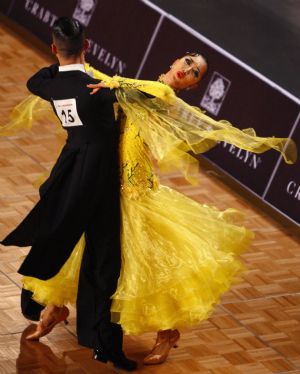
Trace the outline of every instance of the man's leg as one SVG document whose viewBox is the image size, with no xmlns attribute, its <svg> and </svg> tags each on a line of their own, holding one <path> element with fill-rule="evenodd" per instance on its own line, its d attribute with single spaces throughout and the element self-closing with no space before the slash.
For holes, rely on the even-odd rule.
<svg viewBox="0 0 300 374">
<path fill-rule="evenodd" d="M 126 358 L 122 349 L 123 337 L 123 333 L 120 325 L 111 322 L 111 297 L 116 289 L 120 271 L 120 263 L 121 259 L 120 248 L 120 232 L 118 218 L 118 214 L 115 214 L 113 225 L 110 217 L 93 217 L 86 231 L 86 246 L 81 267 L 77 303 L 77 331 L 79 344 L 94 348 L 94 359 L 104 362 L 111 361 L 115 366 L 130 371 L 135 370 L 136 363 Z M 109 214 L 113 212 L 112 205 Z"/>
<path fill-rule="evenodd" d="M 77 302 L 77 331 L 79 344 L 90 347 L 104 346 L 109 350 L 122 350 L 122 331 L 119 325 L 111 323 L 111 296 L 115 292 L 120 270 L 120 253 L 119 230 L 115 230 L 115 233 L 102 232 L 101 226 L 96 225 L 96 221 L 92 220 L 94 225 L 86 231 L 86 248 L 84 252 L 81 268 Z"/>
<path fill-rule="evenodd" d="M 39 321 L 41 312 L 44 308 L 44 306 L 36 302 L 32 299 L 32 292 L 24 289 L 25 288 L 22 288 L 21 295 L 21 310 L 24 317 L 30 320 L 35 321 Z"/>
</svg>

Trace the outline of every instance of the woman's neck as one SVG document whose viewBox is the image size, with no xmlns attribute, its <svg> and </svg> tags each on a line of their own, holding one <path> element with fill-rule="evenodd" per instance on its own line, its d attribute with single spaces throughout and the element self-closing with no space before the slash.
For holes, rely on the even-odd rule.
<svg viewBox="0 0 300 374">
<path fill-rule="evenodd" d="M 159 78 L 159 80 L 173 89 L 175 88 L 172 86 L 172 82 L 173 80 L 169 73 L 169 72 L 165 74 L 162 74 Z"/>
</svg>

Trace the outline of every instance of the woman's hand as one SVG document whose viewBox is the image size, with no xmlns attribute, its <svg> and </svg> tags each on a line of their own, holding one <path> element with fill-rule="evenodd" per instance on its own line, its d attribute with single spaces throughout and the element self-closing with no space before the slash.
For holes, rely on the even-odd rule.
<svg viewBox="0 0 300 374">
<path fill-rule="evenodd" d="M 96 93 L 102 88 L 111 88 L 109 89 L 119 88 L 120 86 L 119 82 L 115 81 L 116 80 L 112 80 L 108 82 L 102 82 L 104 81 L 94 84 L 88 84 L 87 87 L 92 89 L 92 91 L 90 93 L 91 95 Z"/>
<path fill-rule="evenodd" d="M 100 83 L 92 84 L 88 84 L 87 87 L 92 89 L 92 92 L 91 90 L 90 95 L 92 95 L 96 93 L 102 88 L 108 88 L 108 85 L 104 82 L 98 82 Z"/>
</svg>

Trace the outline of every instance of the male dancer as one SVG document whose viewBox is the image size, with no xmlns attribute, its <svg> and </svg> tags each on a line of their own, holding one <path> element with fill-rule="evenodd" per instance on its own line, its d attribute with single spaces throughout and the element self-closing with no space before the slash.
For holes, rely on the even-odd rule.
<svg viewBox="0 0 300 374">
<path fill-rule="evenodd" d="M 33 93 L 50 102 L 63 127 L 68 133 L 67 141 L 48 179 L 40 188 L 40 200 L 18 227 L 1 242 L 5 245 L 33 246 L 19 269 L 20 274 L 45 280 L 55 276 L 69 257 L 73 249 L 84 232 L 87 243 L 83 258 L 80 277 L 77 309 L 78 317 L 78 339 L 80 344 L 94 347 L 94 358 L 103 362 L 111 361 L 117 367 L 130 371 L 136 369 L 136 363 L 126 358 L 122 350 L 123 333 L 119 325 L 110 322 L 111 295 L 115 292 L 120 269 L 120 231 L 118 151 L 118 139 L 119 129 L 114 116 L 113 104 L 116 100 L 113 90 L 103 89 L 93 96 L 85 85 L 97 82 L 84 71 L 84 54 L 88 46 L 82 26 L 76 21 L 62 16 L 54 23 L 52 50 L 59 60 L 59 64 L 42 69 L 28 80 L 27 87 Z M 27 298 L 29 294 L 23 294 L 23 302 Z"/>
</svg>

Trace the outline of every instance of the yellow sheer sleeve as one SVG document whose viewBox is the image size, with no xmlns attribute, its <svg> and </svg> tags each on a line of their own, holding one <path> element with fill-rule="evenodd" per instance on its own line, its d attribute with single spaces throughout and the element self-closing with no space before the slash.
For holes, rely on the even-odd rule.
<svg viewBox="0 0 300 374">
<path fill-rule="evenodd" d="M 57 153 L 58 155 L 65 142 L 66 134 L 62 128 L 59 121 L 55 115 L 49 102 L 46 101 L 34 95 L 29 95 L 13 109 L 6 124 L 0 127 L 0 136 L 12 136 L 23 130 L 30 130 L 35 122 L 44 120 L 53 123 L 55 127 L 55 132 L 57 137 L 58 149 Z M 37 189 L 48 177 L 51 171 L 46 171 L 41 174 L 33 184 Z"/>
<path fill-rule="evenodd" d="M 15 107 L 13 109 L 6 124 L 1 126 L 0 127 L 0 136 L 10 136 L 14 135 L 18 132 L 23 130 L 27 130 L 31 129 L 34 121 L 45 119 L 52 121 L 59 126 L 59 122 L 57 118 L 54 114 L 49 102 L 45 101 L 34 95 L 29 95 Z"/>
<path fill-rule="evenodd" d="M 92 68 L 94 77 L 103 81 L 111 88 L 115 88 L 118 101 L 129 121 L 136 126 L 162 170 L 180 169 L 188 180 L 193 183 L 197 180 L 192 177 L 198 170 L 198 161 L 189 152 L 196 154 L 203 153 L 209 150 L 219 142 L 223 141 L 245 150 L 255 153 L 262 153 L 268 150 L 273 149 L 281 153 L 286 163 L 294 163 L 297 158 L 297 147 L 293 140 L 288 138 L 264 137 L 257 136 L 254 128 L 239 129 L 226 120 L 217 121 L 203 113 L 200 109 L 189 105 L 177 97 L 172 89 L 163 83 L 152 81 L 131 79 L 118 76 L 110 77 Z"/>
<path fill-rule="evenodd" d="M 162 99 L 168 96 L 175 96 L 174 91 L 168 86 L 157 81 L 139 80 L 129 78 L 125 78 L 120 76 L 114 75 L 116 76 L 111 77 L 95 69 L 86 63 L 85 66 L 86 71 L 90 74 L 96 79 L 98 79 L 106 83 L 109 88 L 121 88 L 136 89 L 143 92 L 156 97 Z"/>
<path fill-rule="evenodd" d="M 92 67 L 89 63 L 85 63 L 84 66 L 87 73 L 94 78 L 100 80 L 104 81 L 108 81 L 112 79 L 111 77 L 107 75 Z"/>
<path fill-rule="evenodd" d="M 281 153 L 286 163 L 294 163 L 297 158 L 297 147 L 293 140 L 287 138 L 261 137 L 257 136 L 253 128 L 241 130 L 233 126 L 230 122 L 223 120 L 217 121 L 204 114 L 200 109 L 192 107 L 171 93 L 167 93 L 159 97 L 150 98 L 142 93 L 140 88 L 127 89 L 123 88 L 124 80 L 116 93 L 118 101 L 126 115 L 127 119 L 133 123 L 140 131 L 141 136 L 145 141 L 154 157 L 158 160 L 159 166 L 163 169 L 177 168 L 181 169 L 188 180 L 193 183 L 192 176 L 198 167 L 198 162 L 189 154 L 190 150 L 195 154 L 206 152 L 219 142 L 224 141 L 251 152 L 260 153 L 273 149 Z M 147 93 L 151 92 L 150 88 L 153 83 L 149 82 Z M 154 92 L 157 86 L 155 81 Z"/>
<path fill-rule="evenodd" d="M 130 79 L 117 76 L 110 77 L 86 64 L 85 67 L 87 72 L 106 83 L 111 88 L 117 87 L 116 94 L 118 101 L 129 121 L 136 126 L 162 170 L 178 169 L 182 170 L 185 176 L 192 184 L 195 180 L 192 176 L 198 171 L 198 161 L 190 155 L 190 151 L 196 154 L 206 152 L 219 142 L 224 141 L 251 152 L 260 153 L 273 149 L 281 153 L 286 163 L 293 163 L 297 158 L 297 149 L 293 140 L 286 138 L 264 137 L 258 137 L 252 128 L 241 130 L 224 120 L 217 121 L 204 114 L 200 109 L 191 106 L 177 97 L 172 89 L 163 83 L 143 80 Z M 12 135 L 23 129 L 29 129 L 32 125 L 32 121 L 42 118 L 46 118 L 58 123 L 57 119 L 48 103 L 35 96 L 31 95 L 13 109 L 9 122 L 4 126 L 0 127 L 0 135 Z M 64 132 L 59 125 L 59 133 Z"/>
<path fill-rule="evenodd" d="M 25 130 L 31 129 L 34 122 L 45 119 L 46 120 L 52 122 L 56 125 L 56 132 L 60 140 L 65 138 L 65 131 L 61 127 L 60 123 L 58 119 L 54 113 L 50 103 L 44 100 L 37 96 L 30 94 L 15 107 L 13 109 L 9 116 L 8 121 L 4 124 L 0 124 L 0 136 L 10 136 L 14 135 L 20 131 Z M 86 71 L 95 77 L 96 79 L 105 80 L 108 82 L 112 80 L 110 77 L 93 68 L 89 64 L 85 64 Z"/>
</svg>

